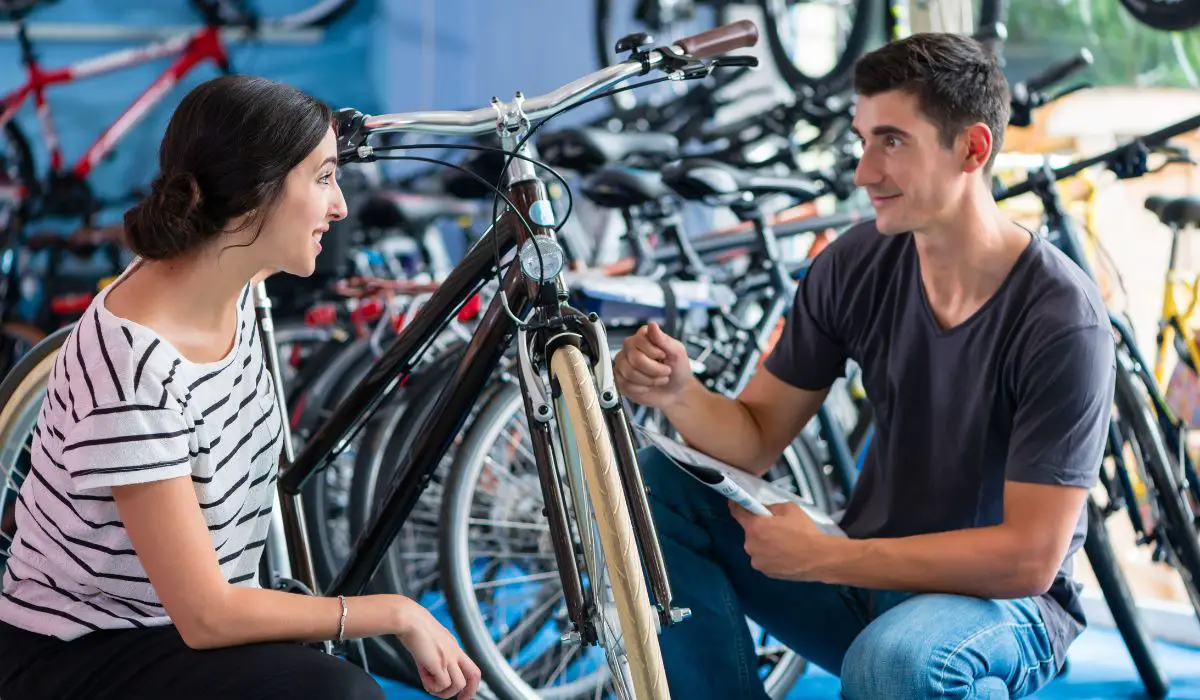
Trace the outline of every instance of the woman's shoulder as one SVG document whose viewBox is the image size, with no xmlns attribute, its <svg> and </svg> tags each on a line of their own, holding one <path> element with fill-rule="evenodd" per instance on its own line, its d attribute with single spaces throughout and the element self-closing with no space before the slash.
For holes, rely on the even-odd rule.
<svg viewBox="0 0 1200 700">
<path fill-rule="evenodd" d="M 60 351 L 58 370 L 50 381 L 66 385 L 75 396 L 93 407 L 152 402 L 157 405 L 174 393 L 172 386 L 182 368 L 182 359 L 154 332 L 107 312 L 99 296 L 81 317 Z"/>
</svg>

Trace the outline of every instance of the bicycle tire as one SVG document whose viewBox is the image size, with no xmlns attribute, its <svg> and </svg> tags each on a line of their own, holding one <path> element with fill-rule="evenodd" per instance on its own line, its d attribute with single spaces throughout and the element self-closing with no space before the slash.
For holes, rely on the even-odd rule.
<svg viewBox="0 0 1200 700">
<path fill-rule="evenodd" d="M 822 91 L 827 94 L 842 92 L 850 87 L 855 63 L 864 52 L 872 35 L 872 28 L 879 25 L 880 0 L 856 0 L 855 15 L 844 46 L 833 66 L 826 74 L 817 76 L 809 75 L 796 66 L 790 54 L 787 38 L 783 34 L 781 26 L 786 0 L 759 0 L 763 16 L 763 21 L 770 51 L 777 70 L 784 81 L 794 89 L 813 89 Z"/>
<path fill-rule="evenodd" d="M 1157 0 L 1120 0 L 1121 5 L 1135 20 L 1144 25 L 1160 31 L 1173 32 L 1185 31 L 1200 26 L 1200 0 L 1184 0 L 1177 2 L 1164 2 Z"/>
<path fill-rule="evenodd" d="M 641 700 L 669 700 L 669 694 L 657 632 L 657 622 L 653 616 L 626 497 L 617 466 L 613 442 L 601 411 L 594 378 L 587 359 L 577 347 L 567 345 L 555 350 L 550 359 L 550 377 L 559 387 L 566 406 L 595 519 L 598 526 L 602 553 L 609 573 L 636 699 Z"/>
<path fill-rule="evenodd" d="M 415 440 L 432 414 L 442 389 L 452 380 L 454 367 L 461 356 L 461 346 L 455 346 L 455 350 L 446 350 L 413 375 L 407 385 L 394 396 L 391 403 L 380 410 L 364 430 L 352 481 L 349 507 L 350 535 L 356 539 L 365 527 L 372 513 L 384 500 L 388 490 L 378 488 L 390 476 L 405 454 L 410 451 Z M 366 640 L 367 653 L 373 670 L 395 679 L 416 684 L 420 683 L 416 665 L 403 645 L 394 637 L 375 637 Z M 409 566 L 395 546 L 391 546 L 368 587 L 371 592 L 404 594 L 413 598 L 419 593 L 411 590 L 406 570 Z M 420 501 L 441 495 L 427 487 Z M 413 509 L 405 526 L 411 530 L 416 520 Z M 427 507 L 435 514 L 440 512 L 441 500 Z M 429 537 L 433 544 L 436 571 L 437 536 Z"/>
<path fill-rule="evenodd" d="M 1118 565 L 1105 524 L 1105 517 L 1093 498 L 1089 497 L 1087 501 L 1087 533 L 1083 548 L 1118 631 L 1125 644 L 1148 696 L 1155 700 L 1165 698 L 1170 688 L 1159 667 L 1151 646 L 1149 638 L 1141 622 L 1129 588 L 1124 576 Z"/>
<path fill-rule="evenodd" d="M 0 467 L 3 471 L 3 487 L 0 491 L 0 533 L 4 541 L 0 551 L 0 567 L 8 559 L 7 547 L 15 533 L 15 497 L 10 498 L 10 492 L 17 493 L 27 473 L 19 475 L 19 480 L 13 478 L 13 471 L 17 470 L 19 461 L 28 461 L 25 444 L 37 421 L 47 384 L 60 348 L 70 334 L 72 327 L 67 326 L 48 336 L 21 359 L 0 385 Z M 19 465 L 27 470 L 31 466 L 27 463 Z"/>
<path fill-rule="evenodd" d="M 1165 536 L 1172 563 L 1182 579 L 1198 619 L 1200 619 L 1200 536 L 1197 532 L 1195 519 L 1175 477 L 1178 467 L 1174 456 L 1166 447 L 1158 421 L 1145 399 L 1145 387 L 1140 391 L 1132 378 L 1132 374 L 1119 361 L 1115 391 L 1118 409 L 1122 418 L 1128 422 L 1141 448 L 1146 473 L 1150 479 L 1161 514 L 1159 537 Z"/>
<path fill-rule="evenodd" d="M 364 340 L 359 340 L 340 347 L 303 391 L 290 396 L 288 402 L 291 415 L 293 442 L 298 446 L 303 445 L 320 426 L 342 395 L 356 384 L 347 378 L 354 378 L 357 367 L 371 360 L 369 344 Z M 327 480 L 335 473 L 330 471 L 341 467 L 336 461 L 325 470 L 312 476 L 302 490 L 310 548 L 317 583 L 320 588 L 328 585 L 339 568 L 329 527 L 330 507 Z"/>
<path fill-rule="evenodd" d="M 42 340 L 22 357 L 0 384 L 0 440 L 4 437 L 4 431 L 13 417 L 14 407 L 12 400 L 15 396 L 23 395 L 28 391 L 27 380 L 36 381 L 37 377 L 48 376 L 58 350 L 66 340 L 74 326 L 67 326 L 56 331 Z"/>
</svg>

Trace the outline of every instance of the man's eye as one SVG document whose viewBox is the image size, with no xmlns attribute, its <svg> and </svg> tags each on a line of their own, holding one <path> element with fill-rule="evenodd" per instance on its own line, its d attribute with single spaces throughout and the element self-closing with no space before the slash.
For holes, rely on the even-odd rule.
<svg viewBox="0 0 1200 700">
<path fill-rule="evenodd" d="M 893 148 L 898 147 L 903 144 L 898 137 L 892 136 L 886 137 L 885 143 L 888 147 Z"/>
</svg>

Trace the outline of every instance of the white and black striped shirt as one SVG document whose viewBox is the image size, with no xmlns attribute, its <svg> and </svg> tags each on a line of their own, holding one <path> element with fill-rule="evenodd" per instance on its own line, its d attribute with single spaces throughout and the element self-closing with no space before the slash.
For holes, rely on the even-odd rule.
<svg viewBox="0 0 1200 700">
<path fill-rule="evenodd" d="M 109 287 L 98 295 L 64 344 L 54 365 L 34 436 L 31 472 L 22 485 L 16 513 L 17 531 L 4 577 L 0 619 L 24 629 L 69 640 L 96 630 L 164 625 L 171 623 L 133 548 L 112 497 L 111 487 L 190 475 L 223 574 L 230 583 L 255 586 L 272 507 L 281 428 L 247 287 L 240 300 L 237 342 L 226 358 L 207 364 L 191 363 L 152 330 L 114 315 L 103 306 Z"/>
</svg>

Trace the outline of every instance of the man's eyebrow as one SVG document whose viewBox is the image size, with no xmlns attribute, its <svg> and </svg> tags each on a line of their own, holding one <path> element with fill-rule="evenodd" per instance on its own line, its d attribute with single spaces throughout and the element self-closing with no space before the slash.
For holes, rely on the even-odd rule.
<svg viewBox="0 0 1200 700">
<path fill-rule="evenodd" d="M 872 128 L 871 133 L 876 136 L 893 135 L 905 137 L 911 136 L 910 133 L 898 127 L 891 125 L 881 125 Z M 852 125 L 849 130 L 857 137 L 862 138 L 862 135 L 858 128 Z"/>
</svg>

